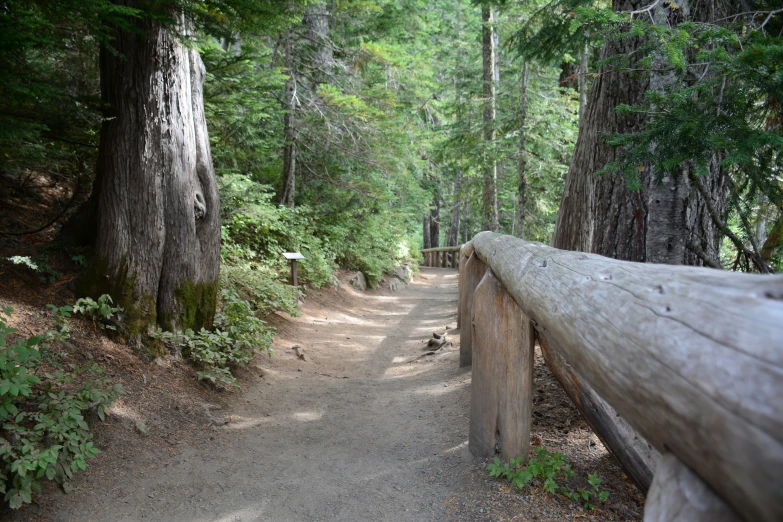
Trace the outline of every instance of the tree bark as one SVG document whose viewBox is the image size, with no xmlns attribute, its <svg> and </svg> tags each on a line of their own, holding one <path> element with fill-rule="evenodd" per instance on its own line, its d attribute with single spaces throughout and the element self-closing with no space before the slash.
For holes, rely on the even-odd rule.
<svg viewBox="0 0 783 522">
<path fill-rule="evenodd" d="M 557 248 L 597 253 L 609 257 L 628 260 L 676 264 L 702 265 L 703 261 L 693 250 L 699 250 L 714 258 L 718 257 L 721 236 L 720 227 L 711 219 L 707 206 L 688 180 L 687 167 L 675 175 L 663 177 L 660 183 L 649 165 L 640 166 L 642 190 L 630 191 L 622 174 L 595 176 L 597 171 L 618 157 L 619 151 L 605 144 L 605 135 L 640 131 L 645 122 L 643 114 L 619 114 L 614 110 L 619 104 L 637 105 L 642 103 L 645 90 L 656 87 L 649 76 L 636 77 L 604 66 L 593 83 L 580 126 L 575 152 L 566 178 L 564 194 L 558 214 L 553 244 Z M 726 178 L 717 158 L 713 162 L 710 176 L 704 180 L 714 206 L 724 215 L 728 190 Z M 604 48 L 603 57 L 635 52 L 642 43 L 638 38 L 609 42 Z M 614 0 L 613 7 L 615 11 L 632 10 L 637 3 L 630 0 Z"/>
<path fill-rule="evenodd" d="M 525 220 L 526 214 L 525 209 L 527 190 L 526 169 L 528 160 L 526 146 L 527 98 L 527 94 L 529 75 L 528 64 L 524 62 L 522 72 L 520 96 L 519 117 L 520 140 L 519 145 L 518 176 L 517 209 L 515 223 L 515 235 L 520 238 L 524 238 Z"/>
<path fill-rule="evenodd" d="M 314 70 L 312 76 L 313 80 L 317 83 L 328 83 L 329 76 L 334 62 L 332 46 L 329 36 L 329 20 L 330 14 L 325 2 L 318 2 L 307 8 L 303 21 L 307 31 L 308 48 L 312 49 L 309 61 L 310 61 Z"/>
<path fill-rule="evenodd" d="M 432 203 L 433 207 L 430 213 L 430 239 L 432 248 L 436 248 L 440 247 L 440 199 L 437 191 Z"/>
<path fill-rule="evenodd" d="M 429 213 L 423 217 L 423 249 L 428 249 L 433 247 L 430 232 L 431 234 L 430 217 Z"/>
<path fill-rule="evenodd" d="M 98 225 L 94 261 L 79 285 L 80 294 L 95 296 L 107 293 L 122 307 L 125 333 L 133 343 L 140 343 L 149 329 L 158 325 L 167 330 L 198 329 L 211 326 L 216 307 L 220 253 L 220 224 L 218 196 L 203 108 L 204 66 L 197 51 L 185 49 L 178 36 L 155 20 L 141 19 L 135 22 L 136 30 L 118 31 L 114 44 L 116 53 L 102 49 L 100 57 L 102 97 L 108 112 L 102 128 L 97 171 L 100 178 L 98 198 Z M 131 0 L 125 3 L 133 8 L 138 2 Z"/>
<path fill-rule="evenodd" d="M 494 14 L 490 6 L 482 6 L 482 44 L 484 115 L 484 139 L 486 146 L 486 153 L 484 173 L 484 187 L 482 211 L 482 230 L 496 231 L 498 227 L 497 184 L 497 163 L 494 157 L 493 149 L 495 138 L 496 96 L 495 68 L 496 58 L 494 20 Z"/>
</svg>

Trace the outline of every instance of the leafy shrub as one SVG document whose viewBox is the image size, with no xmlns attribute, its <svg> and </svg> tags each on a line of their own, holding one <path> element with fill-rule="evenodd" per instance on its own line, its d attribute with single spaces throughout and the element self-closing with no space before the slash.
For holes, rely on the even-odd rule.
<svg viewBox="0 0 783 522">
<path fill-rule="evenodd" d="M 271 352 L 270 348 L 274 331 L 255 315 L 251 304 L 240 298 L 236 292 L 230 289 L 223 289 L 221 293 L 221 307 L 215 319 L 215 328 L 211 330 L 202 329 L 198 332 L 189 329 L 184 332 L 165 332 L 160 329 L 153 333 L 151 337 L 159 339 L 171 346 L 176 347 L 198 367 L 198 380 L 205 380 L 218 384 L 239 386 L 231 371 L 232 367 L 242 367 L 251 361 L 257 350 Z"/>
<path fill-rule="evenodd" d="M 32 493 L 40 490 L 40 479 L 56 479 L 67 493 L 71 490 L 70 482 L 75 472 L 86 469 L 86 459 L 93 457 L 100 452 L 93 446 L 91 430 L 83 415 L 89 410 L 95 411 L 100 419 L 104 419 L 106 408 L 123 392 L 120 385 L 112 385 L 98 365 L 81 367 L 71 364 L 62 369 L 49 349 L 49 342 L 68 339 L 68 323 L 66 318 L 69 312 L 55 307 L 58 330 L 27 338 L 18 335 L 17 330 L 8 326 L 7 319 L 13 313 L 11 308 L 0 309 L 0 491 L 12 509 L 30 502 Z M 42 365 L 44 357 L 56 370 L 46 373 Z M 89 374 L 87 380 L 77 378 L 83 374 Z M 77 380 L 83 381 L 79 386 Z"/>
<path fill-rule="evenodd" d="M 294 209 L 273 204 L 271 188 L 252 181 L 241 175 L 223 176 L 220 187 L 223 219 L 223 254 L 224 266 L 244 266 L 245 273 L 244 283 L 236 288 L 255 303 L 265 300 L 264 290 L 252 297 L 253 292 L 245 293 L 250 289 L 261 286 L 273 296 L 280 293 L 267 282 L 248 284 L 255 270 L 261 274 L 265 269 L 279 274 L 277 278 L 267 277 L 267 281 L 287 282 L 289 267 L 281 254 L 286 251 L 300 251 L 306 258 L 299 263 L 300 281 L 318 289 L 328 283 L 337 263 L 345 268 L 362 271 L 371 286 L 376 286 L 384 275 L 397 264 L 404 263 L 417 264 L 418 248 L 410 239 L 399 231 L 404 229 L 405 214 L 350 204 L 345 208 L 332 209 L 323 207 L 315 209 L 302 205 Z M 233 284 L 231 276 L 226 281 Z"/>
<path fill-rule="evenodd" d="M 249 248 L 230 243 L 223 243 L 223 262 L 221 266 L 220 279 L 221 288 L 231 289 L 244 299 L 250 302 L 259 312 L 265 313 L 280 309 L 296 316 L 296 301 L 292 287 L 281 280 L 280 271 L 259 260 L 255 252 Z"/>
<path fill-rule="evenodd" d="M 236 249 L 242 250 L 242 257 L 246 260 L 277 270 L 281 274 L 287 273 L 288 265 L 282 254 L 287 251 L 300 251 L 306 259 L 300 262 L 300 281 L 318 288 L 328 283 L 334 267 L 334 255 L 328 241 L 317 237 L 315 218 L 307 207 L 292 208 L 274 205 L 271 201 L 273 194 L 268 187 L 253 182 L 242 176 L 227 176 L 220 182 L 223 219 L 224 258 L 236 253 Z"/>
<path fill-rule="evenodd" d="M 580 488 L 575 492 L 568 487 L 558 482 L 567 480 L 576 475 L 570 465 L 565 463 L 565 455 L 558 453 L 553 453 L 540 446 L 535 449 L 535 456 L 530 459 L 525 467 L 520 466 L 525 456 L 520 456 L 515 459 L 511 459 L 508 465 L 503 464 L 501 460 L 497 458 L 487 466 L 490 476 L 498 478 L 503 477 L 520 490 L 526 485 L 533 482 L 539 483 L 549 494 L 559 493 L 575 502 L 584 501 L 585 509 L 594 509 L 594 502 L 598 501 L 603 502 L 608 498 L 609 493 L 600 489 L 603 480 L 599 478 L 597 474 L 588 474 L 588 480 L 589 488 Z"/>
<path fill-rule="evenodd" d="M 92 318 L 93 322 L 99 324 L 101 328 L 113 330 L 116 330 L 116 327 L 108 323 L 116 313 L 124 311 L 122 307 L 112 307 L 113 302 L 111 296 L 107 294 L 103 294 L 96 301 L 88 297 L 78 299 L 71 310 L 75 313 L 80 313 L 86 317 Z"/>
</svg>

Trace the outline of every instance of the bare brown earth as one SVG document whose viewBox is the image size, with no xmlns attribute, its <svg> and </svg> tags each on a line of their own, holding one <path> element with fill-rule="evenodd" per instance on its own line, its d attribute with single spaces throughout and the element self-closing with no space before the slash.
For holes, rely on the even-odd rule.
<svg viewBox="0 0 783 522">
<path fill-rule="evenodd" d="M 278 330 L 272 357 L 259 356 L 252 367 L 240 373 L 243 386 L 241 392 L 219 393 L 195 382 L 195 374 L 185 363 L 168 359 L 159 364 L 141 361 L 124 346 L 110 342 L 85 324 L 75 321 L 73 359 L 100 361 L 130 392 L 114 406 L 106 425 L 98 424 L 96 440 L 103 452 L 75 482 L 71 496 L 49 485 L 35 503 L 14 513 L 0 512 L 0 518 L 13 520 L 92 521 L 417 521 L 640 520 L 642 498 L 570 404 L 537 354 L 536 358 L 533 443 L 565 454 L 578 473 L 571 487 L 586 486 L 586 474 L 598 472 L 611 495 L 607 502 L 591 513 L 563 498 L 547 495 L 538 486 L 519 491 L 486 476 L 485 462 L 473 458 L 467 450 L 470 369 L 458 369 L 458 335 L 456 329 L 457 270 L 425 268 L 409 287 L 394 293 L 384 290 L 357 292 L 344 285 L 341 290 L 310 291 L 300 317 L 275 316 L 271 319 Z M 20 303 L 3 290 L 0 305 L 12 305 L 21 312 L 16 319 L 28 329 L 44 328 L 47 318 L 35 304 Z M 432 333 L 448 330 L 453 346 L 434 356 L 421 357 Z M 308 360 L 299 360 L 290 347 L 300 345 Z"/>
</svg>

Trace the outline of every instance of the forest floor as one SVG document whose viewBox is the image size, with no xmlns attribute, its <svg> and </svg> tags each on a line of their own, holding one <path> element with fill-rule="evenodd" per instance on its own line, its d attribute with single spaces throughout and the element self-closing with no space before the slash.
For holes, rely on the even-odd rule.
<svg viewBox="0 0 783 522">
<path fill-rule="evenodd" d="M 565 454 L 577 473 L 570 486 L 585 487 L 587 472 L 600 474 L 611 497 L 595 511 L 586 511 L 565 498 L 548 495 L 539 487 L 516 490 L 487 476 L 486 462 L 471 456 L 467 446 L 471 370 L 458 368 L 459 335 L 456 326 L 457 271 L 425 268 L 406 289 L 393 293 L 387 290 L 358 292 L 349 287 L 310 292 L 298 318 L 279 313 L 269 320 L 278 328 L 273 357 L 259 356 L 250 368 L 240 372 L 242 391 L 218 393 L 195 381 L 193 369 L 176 359 L 144 363 L 122 345 L 115 344 L 82 322 L 74 320 L 74 360 L 98 360 L 129 392 L 114 405 L 106 424 L 97 423 L 96 443 L 103 451 L 74 482 L 74 492 L 67 496 L 50 483 L 34 503 L 15 512 L 0 512 L 0 518 L 21 521 L 347 521 L 484 521 L 641 520 L 642 497 L 577 413 L 537 354 L 536 360 L 533 443 Z M 18 324 L 33 332 L 45 318 L 38 303 L 18 302 L 19 291 L 0 285 L 0 305 L 14 305 Z M 453 344 L 434 356 L 421 356 L 432 333 L 447 331 Z M 291 348 L 298 344 L 308 359 L 300 361 Z"/>
</svg>

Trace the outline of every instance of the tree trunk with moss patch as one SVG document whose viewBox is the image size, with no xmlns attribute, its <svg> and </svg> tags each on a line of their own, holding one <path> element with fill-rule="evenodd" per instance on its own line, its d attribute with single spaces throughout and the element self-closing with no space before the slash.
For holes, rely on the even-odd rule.
<svg viewBox="0 0 783 522">
<path fill-rule="evenodd" d="M 604 65 L 593 82 L 584 113 L 580 113 L 580 129 L 572 161 L 568 171 L 552 243 L 555 248 L 595 253 L 605 256 L 625 260 L 671 264 L 699 265 L 717 263 L 722 235 L 719 227 L 710 217 L 707 206 L 689 180 L 687 166 L 675 174 L 659 177 L 650 165 L 639 165 L 641 190 L 630 191 L 625 177 L 620 174 L 595 175 L 597 171 L 618 158 L 620 151 L 606 143 L 606 135 L 640 132 L 646 122 L 642 113 L 619 113 L 614 109 L 621 105 L 641 105 L 647 90 L 661 90 L 672 80 L 660 74 L 646 75 L 632 75 L 614 66 Z M 725 173 L 721 167 L 719 158 L 714 158 L 710 166 L 710 175 L 703 180 L 713 205 L 720 215 L 725 215 L 728 187 Z M 639 37 L 607 42 L 602 58 L 623 54 L 635 55 L 643 43 Z M 639 7 L 634 0 L 613 0 L 614 11 L 629 11 Z M 705 13 L 691 13 L 693 21 L 705 20 Z M 637 67 L 633 59 L 629 67 Z"/>
<path fill-rule="evenodd" d="M 211 326 L 216 307 L 220 253 L 220 229 L 219 202 L 203 107 L 204 66 L 197 51 L 185 48 L 177 37 L 154 20 L 138 20 L 137 31 L 119 31 L 115 42 L 116 54 L 103 49 L 101 53 L 101 74 L 102 96 L 108 112 L 102 128 L 97 171 L 101 181 L 98 196 L 98 228 L 93 265 L 80 283 L 80 294 L 96 296 L 108 292 L 125 311 L 123 318 L 127 336 L 132 343 L 139 344 L 149 329 L 159 326 L 167 330 L 198 329 Z"/>
</svg>

